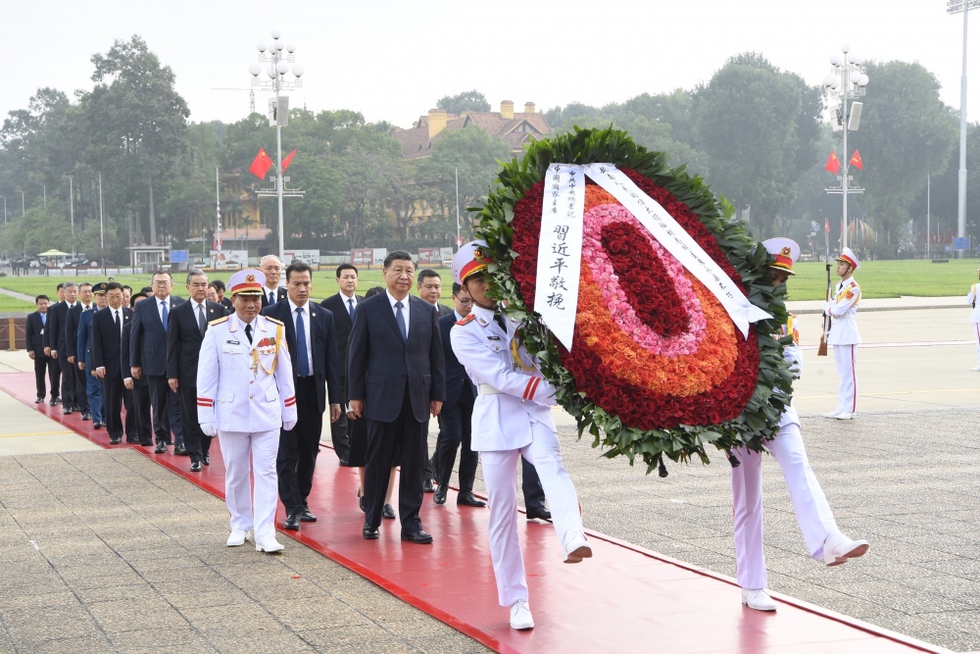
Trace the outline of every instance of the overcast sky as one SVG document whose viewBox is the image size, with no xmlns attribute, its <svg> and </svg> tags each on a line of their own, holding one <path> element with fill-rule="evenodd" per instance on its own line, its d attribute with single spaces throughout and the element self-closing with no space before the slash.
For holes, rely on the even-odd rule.
<svg viewBox="0 0 980 654">
<path fill-rule="evenodd" d="M 513 100 L 519 109 L 530 100 L 541 110 L 577 101 L 594 105 L 621 102 L 644 92 L 655 94 L 706 83 L 729 56 L 748 51 L 759 52 L 780 69 L 794 72 L 817 85 L 829 71 L 829 58 L 847 42 L 855 53 L 876 61 L 917 61 L 938 77 L 943 101 L 959 109 L 964 18 L 946 14 L 946 0 L 853 0 L 849 2 L 730 0 L 647 1 L 605 0 L 486 2 L 382 0 L 277 2 L 196 0 L 149 2 L 142 0 L 42 0 L 38 2 L 4 2 L 3 16 L 8 74 L 0 92 L 0 116 L 23 107 L 38 88 L 48 86 L 67 92 L 91 88 L 91 54 L 108 51 L 114 41 L 138 34 L 176 75 L 176 89 L 188 101 L 193 121 L 236 121 L 248 114 L 249 64 L 257 59 L 256 42 L 269 40 L 273 27 L 296 45 L 297 61 L 304 66 L 303 88 L 293 92 L 292 104 L 314 110 L 354 109 L 371 121 L 386 120 L 406 128 L 444 96 L 477 88 L 497 111 L 501 100 Z M 967 106 L 973 121 L 980 113 L 980 12 L 971 12 L 969 63 L 972 83 Z M 263 111 L 268 95 L 256 94 L 257 110 Z"/>
</svg>

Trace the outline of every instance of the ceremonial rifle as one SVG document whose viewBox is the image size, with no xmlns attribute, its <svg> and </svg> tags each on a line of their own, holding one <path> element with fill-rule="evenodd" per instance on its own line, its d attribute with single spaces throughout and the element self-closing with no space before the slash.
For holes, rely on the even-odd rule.
<svg viewBox="0 0 980 654">
<path fill-rule="evenodd" d="M 825 311 L 823 321 L 823 328 L 817 354 L 819 356 L 827 356 L 828 353 L 827 342 L 831 325 L 831 317 L 829 313 Z M 826 263 L 827 281 L 826 300 L 830 302 L 832 291 L 832 281 L 830 269 L 831 265 L 828 257 Z"/>
</svg>

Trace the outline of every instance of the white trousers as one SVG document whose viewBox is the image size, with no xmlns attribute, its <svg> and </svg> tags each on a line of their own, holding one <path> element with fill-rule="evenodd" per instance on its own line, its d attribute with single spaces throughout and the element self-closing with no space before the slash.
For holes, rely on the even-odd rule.
<svg viewBox="0 0 980 654">
<path fill-rule="evenodd" d="M 974 336 L 977 346 L 977 352 L 978 364 L 980 364 L 980 323 L 974 323 Z"/>
<path fill-rule="evenodd" d="M 840 381 L 836 413 L 856 413 L 857 382 L 856 375 L 856 345 L 840 345 L 834 344 L 833 349 L 836 366 Z"/>
<path fill-rule="evenodd" d="M 517 474 L 519 459 L 523 455 L 536 469 L 548 500 L 554 526 L 562 544 L 569 533 L 584 533 L 577 495 L 569 474 L 562 464 L 560 446 L 556 433 L 551 427 L 531 419 L 532 442 L 522 449 L 480 452 L 482 468 L 487 489 L 489 510 L 489 536 L 492 560 L 500 605 L 508 607 L 518 600 L 529 600 L 518 527 L 518 493 Z"/>
<path fill-rule="evenodd" d="M 820 559 L 823 554 L 823 544 L 830 533 L 838 528 L 826 498 L 809 464 L 799 425 L 791 423 L 781 427 L 773 440 L 767 443 L 767 447 L 781 467 L 793 504 L 798 523 L 811 556 Z M 767 587 L 767 578 L 763 547 L 762 454 L 738 448 L 733 451 L 741 464 L 732 470 L 732 487 L 737 575 L 738 584 L 745 589 L 758 589 Z"/>
<path fill-rule="evenodd" d="M 256 539 L 275 535 L 275 516 L 278 498 L 278 481 L 276 467 L 280 430 L 248 433 L 244 432 L 219 432 L 218 436 L 225 468 L 225 481 L 226 503 L 231 515 L 231 529 L 247 531 L 253 528 Z M 254 479 L 254 503 L 250 486 L 250 474 Z"/>
</svg>

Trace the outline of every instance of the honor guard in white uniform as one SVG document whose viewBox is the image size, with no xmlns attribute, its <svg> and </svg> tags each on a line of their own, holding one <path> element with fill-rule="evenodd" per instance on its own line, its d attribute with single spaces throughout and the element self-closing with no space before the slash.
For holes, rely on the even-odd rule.
<svg viewBox="0 0 980 654">
<path fill-rule="evenodd" d="M 792 500 L 798 523 L 811 556 L 816 559 L 822 558 L 827 566 L 836 566 L 865 553 L 869 547 L 867 541 L 853 541 L 839 531 L 826 498 L 809 464 L 801 433 L 799 416 L 791 404 L 782 414 L 776 438 L 766 443 L 766 447 L 780 466 Z M 763 547 L 762 454 L 741 447 L 732 451 L 739 463 L 732 471 L 732 487 L 737 576 L 738 583 L 742 590 L 742 602 L 754 610 L 774 611 L 777 607 L 766 590 L 767 578 Z M 799 256 L 800 250 L 797 243 L 787 238 L 772 238 L 762 244 L 775 259 L 770 265 L 773 286 L 783 283 L 793 274 L 792 265 Z M 791 365 L 795 377 L 799 378 L 802 368 L 802 353 L 799 347 L 799 334 L 791 314 L 777 337 L 792 336 L 792 343 L 784 347 L 784 357 Z"/>
<path fill-rule="evenodd" d="M 257 270 L 243 270 L 233 275 L 228 283 L 235 311 L 233 315 L 210 322 L 201 346 L 197 382 L 197 401 L 198 417 L 203 433 L 211 437 L 217 433 L 226 470 L 225 480 L 226 502 L 231 515 L 231 533 L 227 546 L 243 545 L 252 527 L 257 551 L 275 552 L 284 547 L 276 541 L 274 521 L 278 498 L 276 463 L 281 428 L 291 430 L 298 420 L 292 370 L 282 322 L 260 315 L 265 276 Z M 254 476 L 254 507 L 250 490 L 250 475 Z"/>
<path fill-rule="evenodd" d="M 980 305 L 980 297 L 978 297 L 978 283 L 973 283 L 965 301 L 972 306 L 972 310 L 969 316 L 969 322 L 973 324 L 973 335 L 977 345 L 977 351 L 978 365 L 970 369 L 975 372 L 980 372 Z M 980 269 L 977 274 L 980 275 Z"/>
<path fill-rule="evenodd" d="M 842 279 L 836 286 L 833 299 L 827 302 L 824 307 L 824 313 L 832 318 L 827 343 L 833 347 L 836 366 L 840 380 L 837 407 L 824 417 L 846 420 L 852 419 L 856 412 L 857 383 L 856 366 L 856 346 L 862 342 L 855 319 L 861 295 L 860 288 L 852 274 L 861 267 L 857 257 L 850 248 L 844 247 L 840 256 L 836 258 L 837 264 L 837 273 Z"/>
<path fill-rule="evenodd" d="M 472 242 L 461 248 L 453 260 L 453 280 L 466 287 L 473 301 L 473 311 L 451 329 L 450 336 L 453 351 L 478 389 L 472 416 L 471 450 L 480 452 L 489 505 L 489 534 L 492 560 L 500 605 L 510 607 L 510 623 L 513 629 L 531 629 L 534 625 L 528 604 L 528 592 L 518 530 L 517 491 L 517 467 L 522 455 L 536 468 L 551 508 L 554 525 L 562 545 L 566 563 L 577 563 L 593 554 L 585 538 L 576 492 L 567 470 L 562 465 L 560 447 L 550 407 L 556 403 L 555 388 L 540 375 L 535 362 L 516 338 L 517 322 L 495 312 L 496 303 L 488 297 L 487 258 L 481 249 L 486 243 Z"/>
</svg>

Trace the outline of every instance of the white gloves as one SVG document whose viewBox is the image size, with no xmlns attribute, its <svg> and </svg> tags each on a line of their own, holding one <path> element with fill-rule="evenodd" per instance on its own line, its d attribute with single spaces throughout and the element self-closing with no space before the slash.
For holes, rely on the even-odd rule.
<svg viewBox="0 0 980 654">
<path fill-rule="evenodd" d="M 217 434 L 216 423 L 200 423 L 201 431 L 207 436 L 212 437 Z"/>
<path fill-rule="evenodd" d="M 296 419 L 291 421 L 287 421 L 283 422 L 283 429 L 287 431 L 290 431 L 294 429 L 297 423 Z"/>
</svg>

